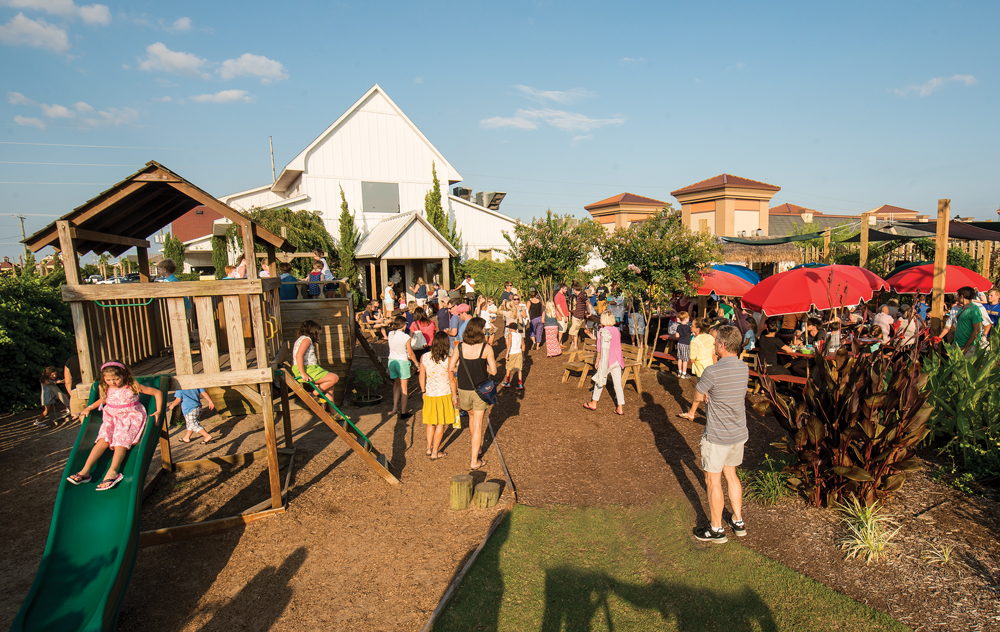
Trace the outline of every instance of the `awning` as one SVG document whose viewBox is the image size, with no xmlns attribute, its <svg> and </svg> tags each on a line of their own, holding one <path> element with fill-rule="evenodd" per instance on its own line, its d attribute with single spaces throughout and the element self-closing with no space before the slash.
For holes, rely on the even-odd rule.
<svg viewBox="0 0 1000 632">
<path fill-rule="evenodd" d="M 729 237 L 719 237 L 723 242 L 755 246 L 764 246 L 785 244 L 793 242 L 804 241 L 821 238 L 825 230 L 820 232 L 782 237 L 756 239 Z"/>
<path fill-rule="evenodd" d="M 949 239 L 958 239 L 976 241 L 1000 241 L 1000 231 L 983 228 L 967 223 L 952 220 L 949 223 L 948 229 L 949 233 Z M 923 231 L 929 233 L 936 233 L 936 222 L 897 222 L 898 225 L 911 229 Z"/>
</svg>

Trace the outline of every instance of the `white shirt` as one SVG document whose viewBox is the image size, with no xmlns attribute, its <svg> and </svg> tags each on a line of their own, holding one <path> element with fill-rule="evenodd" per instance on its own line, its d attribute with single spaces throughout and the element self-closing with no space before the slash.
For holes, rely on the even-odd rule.
<svg viewBox="0 0 1000 632">
<path fill-rule="evenodd" d="M 474 279 L 468 278 L 462 282 L 462 286 L 467 294 L 470 293 L 474 293 L 475 289 L 475 283 Z"/>
<path fill-rule="evenodd" d="M 432 354 L 428 352 L 421 359 L 421 363 L 425 370 L 425 395 L 429 397 L 438 397 L 452 394 L 450 381 L 448 371 L 448 365 L 449 361 L 447 358 L 441 362 L 435 362 L 432 357 Z"/>
<path fill-rule="evenodd" d="M 508 352 L 508 356 L 522 353 L 523 347 L 523 337 L 521 333 L 513 330 L 509 330 L 510 344 Z"/>
<path fill-rule="evenodd" d="M 406 346 L 411 337 L 403 330 L 393 330 L 388 335 L 389 354 L 388 357 L 391 360 L 408 360 L 408 356 Z"/>
<path fill-rule="evenodd" d="M 882 342 L 886 343 L 889 341 L 891 333 L 891 326 L 894 321 L 893 317 L 891 315 L 880 312 L 873 318 L 873 325 L 879 327 L 882 333 Z"/>
<path fill-rule="evenodd" d="M 299 350 L 303 344 L 307 342 L 310 343 L 308 348 L 305 353 L 303 359 L 304 366 L 307 367 L 318 364 L 316 350 L 316 346 L 308 336 L 301 336 L 295 341 L 292 353 L 293 359 L 297 357 Z"/>
<path fill-rule="evenodd" d="M 393 290 L 391 286 L 386 286 L 384 293 L 384 302 L 393 303 Z"/>
</svg>

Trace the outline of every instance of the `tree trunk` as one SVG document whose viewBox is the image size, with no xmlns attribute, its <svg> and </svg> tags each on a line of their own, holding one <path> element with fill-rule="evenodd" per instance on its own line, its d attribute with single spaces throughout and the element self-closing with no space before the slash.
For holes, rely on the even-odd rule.
<svg viewBox="0 0 1000 632">
<path fill-rule="evenodd" d="M 450 508 L 453 510 L 463 510 L 467 508 L 472 497 L 473 481 L 473 477 L 467 474 L 451 476 L 450 483 Z"/>
<path fill-rule="evenodd" d="M 475 492 L 471 504 L 477 508 L 488 508 L 493 506 L 498 502 L 500 494 L 500 488 L 498 483 L 494 482 L 483 482 L 475 486 Z"/>
</svg>

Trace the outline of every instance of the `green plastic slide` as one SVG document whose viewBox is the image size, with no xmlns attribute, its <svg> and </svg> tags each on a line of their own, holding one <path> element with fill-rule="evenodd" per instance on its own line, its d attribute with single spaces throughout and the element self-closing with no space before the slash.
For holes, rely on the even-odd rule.
<svg viewBox="0 0 1000 632">
<path fill-rule="evenodd" d="M 154 398 L 142 394 L 141 399 L 150 415 L 139 443 L 130 450 L 121 469 L 125 479 L 112 490 L 99 492 L 95 489 L 110 464 L 111 450 L 106 452 L 92 470 L 93 481 L 75 487 L 64 479 L 82 467 L 95 441 L 103 417 L 97 410 L 89 416 L 82 427 L 68 459 L 57 495 L 48 537 L 36 577 L 10 629 L 17 632 L 59 631 L 65 632 L 113 630 L 134 566 L 138 548 L 140 507 L 145 476 L 159 437 Z M 169 381 L 156 376 L 137 380 L 143 385 L 160 388 L 166 403 L 166 391 Z M 90 403 L 97 399 L 97 384 L 91 388 Z"/>
</svg>

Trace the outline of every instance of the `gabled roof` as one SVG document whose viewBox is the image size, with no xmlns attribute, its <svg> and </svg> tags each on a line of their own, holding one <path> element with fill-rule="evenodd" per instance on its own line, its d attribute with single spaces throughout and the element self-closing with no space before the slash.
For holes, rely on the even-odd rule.
<svg viewBox="0 0 1000 632">
<path fill-rule="evenodd" d="M 359 243 L 355 256 L 360 259 L 379 258 L 414 224 L 419 224 L 453 256 L 458 256 L 459 252 L 416 210 L 408 213 L 397 215 L 384 220 L 375 225 L 369 233 Z"/>
<path fill-rule="evenodd" d="M 585 210 L 589 210 L 625 204 L 652 205 L 656 205 L 663 208 L 668 203 L 658 200 L 626 192 L 585 206 Z"/>
<path fill-rule="evenodd" d="M 448 197 L 451 202 L 460 204 L 471 207 L 478 211 L 491 215 L 495 217 L 515 224 L 519 222 L 517 219 L 510 217 L 492 209 L 488 208 L 452 194 L 449 194 Z"/>
<path fill-rule="evenodd" d="M 290 249 L 285 240 L 269 231 L 157 162 L 151 161 L 137 171 L 56 220 L 69 222 L 71 229 L 86 233 L 77 237 L 74 244 L 79 255 L 89 252 L 108 252 L 117 257 L 132 247 L 113 240 L 114 236 L 143 240 L 201 204 L 239 225 L 251 227 L 257 240 L 282 249 Z M 23 241 L 30 250 L 36 252 L 47 246 L 59 247 L 59 237 L 55 221 Z"/>
<path fill-rule="evenodd" d="M 917 215 L 918 211 L 911 210 L 896 206 L 885 204 L 867 212 L 877 215 L 898 215 L 900 214 Z"/>
<path fill-rule="evenodd" d="M 787 203 L 769 208 L 769 215 L 800 215 L 805 212 L 815 212 L 810 209 L 798 205 Z"/>
<path fill-rule="evenodd" d="M 726 187 L 731 187 L 772 191 L 779 191 L 780 187 L 759 181 L 749 179 L 728 174 L 722 174 L 693 184 L 671 192 L 671 195 L 675 196 L 679 194 L 698 192 Z"/>
<path fill-rule="evenodd" d="M 378 84 L 374 84 L 366 93 L 284 167 L 274 184 L 270 188 L 274 192 L 285 191 L 305 170 L 306 158 L 315 148 L 331 135 L 375 94 L 379 93 L 413 131 L 428 147 L 436 157 L 440 172 L 454 174 L 457 179 L 448 179 L 449 184 L 459 182 L 462 178 L 446 159 L 399 107 Z"/>
</svg>

